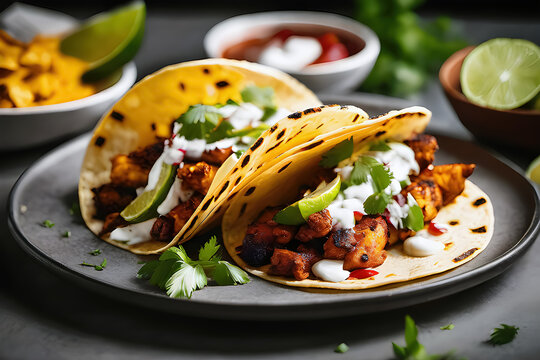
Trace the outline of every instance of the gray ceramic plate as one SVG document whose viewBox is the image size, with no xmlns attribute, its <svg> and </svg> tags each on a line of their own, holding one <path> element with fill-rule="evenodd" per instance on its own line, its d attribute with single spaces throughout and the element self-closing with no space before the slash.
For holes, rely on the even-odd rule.
<svg viewBox="0 0 540 360">
<path fill-rule="evenodd" d="M 216 318 L 281 320 L 281 319 L 334 317 L 385 310 L 428 301 L 454 293 L 476 285 L 499 274 L 519 258 L 535 239 L 540 229 L 539 199 L 536 188 L 513 168 L 472 143 L 439 135 L 440 150 L 437 155 L 437 163 L 472 162 L 478 165 L 471 179 L 491 197 L 495 210 L 495 233 L 487 249 L 472 261 L 445 273 L 410 282 L 362 291 L 305 290 L 281 286 L 254 277 L 247 285 L 226 287 L 210 286 L 196 292 L 190 300 L 170 299 L 157 289 L 134 277 L 140 267 L 139 261 L 147 259 L 119 249 L 101 241 L 88 230 L 81 219 L 68 213 L 72 203 L 77 201 L 77 185 L 81 161 L 90 135 L 85 135 L 61 146 L 45 156 L 24 173 L 13 188 L 10 199 L 9 222 L 13 234 L 24 249 L 46 266 L 65 275 L 79 284 L 90 287 L 112 297 L 160 310 Z M 392 108 L 406 107 L 407 103 L 394 99 L 375 96 L 357 96 L 333 99 L 329 102 L 352 103 L 361 107 L 371 114 L 383 113 Z M 96 271 L 92 268 L 79 265 L 83 261 L 99 263 L 107 257 L 108 265 L 104 271 Z M 196 239 L 188 243 L 188 251 L 197 248 L 204 239 Z M 49 229 L 41 225 L 47 218 L 56 224 Z M 94 257 L 88 253 L 99 247 L 103 253 Z M 71 237 L 65 239 L 61 234 L 71 230 Z M 27 210 L 21 213 L 21 207 Z"/>
</svg>

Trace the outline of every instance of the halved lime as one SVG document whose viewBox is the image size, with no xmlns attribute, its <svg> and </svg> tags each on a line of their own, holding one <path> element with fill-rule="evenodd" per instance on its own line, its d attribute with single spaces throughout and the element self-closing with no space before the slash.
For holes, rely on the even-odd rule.
<svg viewBox="0 0 540 360">
<path fill-rule="evenodd" d="M 274 216 L 273 220 L 280 224 L 291 225 L 299 225 L 305 223 L 309 216 L 324 209 L 329 206 L 332 201 L 337 197 L 341 186 L 340 176 L 337 176 L 333 181 L 327 184 L 323 181 L 317 188 L 317 189 L 300 200 L 280 211 Z"/>
<path fill-rule="evenodd" d="M 143 192 L 128 205 L 120 214 L 125 220 L 131 223 L 138 223 L 155 217 L 158 215 L 157 210 L 158 206 L 164 201 L 174 181 L 176 174 L 177 166 L 175 166 L 163 163 L 161 167 L 159 178 L 156 185 L 153 190 Z"/>
<path fill-rule="evenodd" d="M 85 22 L 79 28 L 62 40 L 60 48 L 63 53 L 82 59 L 90 63 L 90 69 L 82 75 L 84 81 L 89 82 L 102 79 L 113 73 L 134 58 L 141 44 L 144 33 L 146 8 L 144 1 L 136 1 L 130 4 L 109 12 L 98 14 Z"/>
<path fill-rule="evenodd" d="M 520 107 L 536 96 L 540 91 L 540 48 L 535 44 L 526 40 L 518 39 L 496 38 L 483 43 L 468 54 L 462 65 L 460 79 L 463 93 L 470 101 L 483 106 L 499 109 L 512 109 Z"/>
<path fill-rule="evenodd" d="M 526 172 L 526 176 L 533 181 L 538 184 L 540 184 L 540 156 L 538 156 L 529 166 Z"/>
</svg>

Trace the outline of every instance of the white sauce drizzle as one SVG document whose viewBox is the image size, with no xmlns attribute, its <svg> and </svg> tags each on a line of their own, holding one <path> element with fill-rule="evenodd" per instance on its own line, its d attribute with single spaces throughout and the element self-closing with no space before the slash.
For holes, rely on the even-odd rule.
<svg viewBox="0 0 540 360">
<path fill-rule="evenodd" d="M 151 240 L 150 232 L 154 223 L 154 218 L 140 223 L 132 224 L 125 227 L 117 228 L 110 233 L 110 239 L 113 240 L 124 242 L 128 245 L 131 245 Z"/>
<path fill-rule="evenodd" d="M 403 249 L 405 253 L 411 256 L 418 257 L 424 257 L 433 255 L 442 252 L 446 246 L 441 242 L 436 240 L 425 230 L 421 230 L 415 235 L 406 239 L 403 244 Z"/>
<path fill-rule="evenodd" d="M 322 52 L 322 47 L 318 40 L 312 37 L 300 36 L 291 36 L 281 45 L 281 41 L 273 41 L 263 50 L 258 60 L 259 63 L 287 71 L 299 71 L 311 64 L 321 56 Z"/>
<path fill-rule="evenodd" d="M 181 202 L 189 200 L 194 193 L 194 190 L 184 190 L 182 187 L 182 180 L 176 177 L 164 201 L 158 206 L 157 211 L 160 215 L 165 215 L 168 213 Z"/>
<path fill-rule="evenodd" d="M 312 272 L 319 278 L 326 281 L 334 282 L 338 282 L 346 280 L 350 276 L 350 272 L 343 269 L 344 262 L 341 260 L 337 260 L 323 259 L 313 264 L 312 268 Z"/>
</svg>

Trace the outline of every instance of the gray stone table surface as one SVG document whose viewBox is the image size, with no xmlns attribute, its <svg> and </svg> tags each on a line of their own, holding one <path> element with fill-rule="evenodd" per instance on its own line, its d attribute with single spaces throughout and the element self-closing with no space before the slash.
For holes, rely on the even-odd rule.
<svg viewBox="0 0 540 360">
<path fill-rule="evenodd" d="M 469 359 L 540 359 L 540 288 L 537 283 L 540 272 L 540 242 L 536 242 L 518 262 L 502 275 L 473 288 L 446 298 L 411 307 L 383 313 L 320 321 L 274 323 L 221 321 L 184 317 L 141 308 L 111 300 L 82 288 L 52 273 L 20 249 L 8 230 L 6 208 L 10 189 L 23 170 L 55 145 L 49 145 L 38 149 L 0 154 L 0 260 L 1 280 L 0 291 L 0 359 L 235 359 L 308 359 L 389 359 L 393 357 L 391 341 L 403 344 L 403 321 L 405 314 L 410 314 L 419 326 L 420 340 L 430 352 L 439 353 L 452 349 Z M 232 14 L 170 13 L 150 10 L 147 21 L 147 36 L 136 61 L 140 75 L 147 74 L 167 64 L 204 57 L 202 41 L 205 32 L 215 23 Z M 465 19 L 460 23 L 473 43 L 500 36 L 526 38 L 540 44 L 540 21 L 511 19 L 499 20 L 477 20 Z M 434 115 L 431 128 L 460 138 L 473 139 L 458 121 L 443 95 L 438 83 L 434 83 L 414 101 L 431 109 Z M 501 323 L 514 324 L 520 327 L 519 335 L 511 344 L 493 348 L 485 342 L 493 328 Z M 496 149 L 524 168 L 536 154 L 527 154 L 505 149 Z M 351 348 L 345 355 L 332 352 L 340 342 L 346 342 Z M 451 323 L 456 326 L 452 331 L 442 331 L 438 328 Z"/>
</svg>

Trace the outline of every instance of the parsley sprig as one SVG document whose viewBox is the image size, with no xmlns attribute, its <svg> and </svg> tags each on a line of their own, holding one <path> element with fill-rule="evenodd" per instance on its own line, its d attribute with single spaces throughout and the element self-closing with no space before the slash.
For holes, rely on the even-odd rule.
<svg viewBox="0 0 540 360">
<path fill-rule="evenodd" d="M 199 251 L 199 260 L 192 260 L 187 254 L 185 250 L 182 246 L 170 248 L 163 253 L 158 260 L 151 261 L 142 266 L 137 275 L 138 278 L 144 279 L 166 291 L 169 296 L 175 298 L 185 297 L 190 298 L 195 290 L 204 288 L 208 282 L 208 277 L 212 278 L 218 285 L 229 285 L 244 284 L 250 281 L 246 273 L 240 268 L 225 261 L 221 260 L 221 252 L 215 236 L 212 236 L 208 242 L 203 245 Z"/>
<path fill-rule="evenodd" d="M 452 360 L 463 359 L 454 354 L 454 352 L 449 352 L 445 354 L 428 354 L 423 345 L 417 340 L 418 330 L 412 318 L 408 315 L 405 316 L 405 341 L 406 345 L 402 347 L 392 342 L 394 352 L 396 359 L 417 360 Z"/>
<path fill-rule="evenodd" d="M 506 344 L 514 340 L 518 332 L 519 328 L 515 326 L 504 324 L 500 324 L 501 327 L 494 329 L 492 333 L 488 342 L 494 345 L 501 345 Z"/>
</svg>

